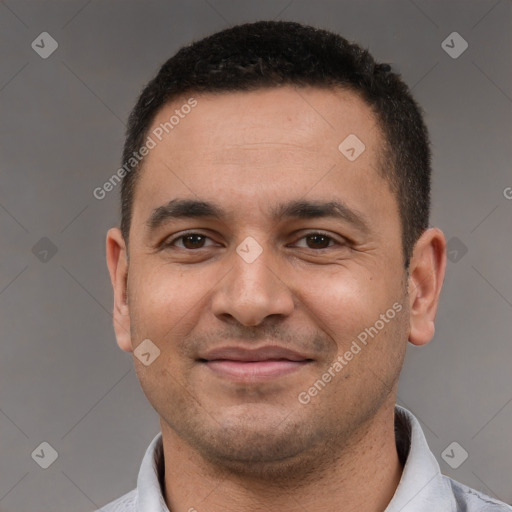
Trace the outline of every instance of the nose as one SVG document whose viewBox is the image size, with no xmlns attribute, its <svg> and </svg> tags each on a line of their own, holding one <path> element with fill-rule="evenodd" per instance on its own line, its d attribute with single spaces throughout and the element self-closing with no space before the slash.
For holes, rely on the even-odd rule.
<svg viewBox="0 0 512 512">
<path fill-rule="evenodd" d="M 264 249 L 254 261 L 246 260 L 233 250 L 232 259 L 232 268 L 221 281 L 212 298 L 212 309 L 214 314 L 221 319 L 234 318 L 241 324 L 248 326 L 255 326 L 260 324 L 270 315 L 288 316 L 293 312 L 294 304 L 292 292 L 279 274 L 277 268 L 277 263 L 270 249 Z"/>
</svg>

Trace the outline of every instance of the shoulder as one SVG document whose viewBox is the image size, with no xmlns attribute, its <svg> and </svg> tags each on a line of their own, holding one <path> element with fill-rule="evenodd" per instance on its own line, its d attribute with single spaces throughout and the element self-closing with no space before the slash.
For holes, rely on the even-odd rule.
<svg viewBox="0 0 512 512">
<path fill-rule="evenodd" d="M 96 512 L 136 512 L 137 489 L 133 489 L 133 490 L 95 511 Z"/>
<path fill-rule="evenodd" d="M 457 510 L 468 512 L 512 512 L 512 506 L 506 504 L 498 500 L 484 494 L 463 484 L 443 475 L 443 479 L 450 485 L 457 504 Z"/>
</svg>

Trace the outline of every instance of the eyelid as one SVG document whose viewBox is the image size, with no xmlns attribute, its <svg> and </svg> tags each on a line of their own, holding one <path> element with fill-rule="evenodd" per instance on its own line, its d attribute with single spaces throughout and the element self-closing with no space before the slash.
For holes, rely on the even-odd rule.
<svg viewBox="0 0 512 512">
<path fill-rule="evenodd" d="M 349 244 L 351 242 L 346 238 L 340 236 L 340 241 L 336 237 L 329 233 L 321 230 L 308 230 L 300 234 L 302 235 L 296 238 L 294 243 L 307 237 L 313 235 L 320 235 L 330 239 L 334 244 L 322 249 L 313 249 L 306 247 L 301 248 L 309 249 L 315 252 L 318 252 L 335 247 L 336 245 L 341 246 Z M 177 234 L 170 239 L 166 237 L 159 245 L 159 247 L 164 249 L 168 247 L 172 247 L 179 240 L 187 236 L 194 235 L 199 235 L 211 240 L 211 237 L 197 229 L 195 230 L 190 230 L 183 232 Z M 197 249 L 184 249 L 189 252 L 192 252 L 207 248 L 205 247 L 201 247 Z"/>
<path fill-rule="evenodd" d="M 309 236 L 316 235 L 324 236 L 334 243 L 334 245 L 324 248 L 325 249 L 311 249 L 317 252 L 334 247 L 335 244 L 340 245 L 346 245 L 349 241 L 345 238 L 340 236 L 339 239 L 335 236 L 330 233 L 319 230 L 309 230 L 304 232 L 298 237 L 294 243 L 305 238 Z"/>
<path fill-rule="evenodd" d="M 185 237 L 192 235 L 199 235 L 205 238 L 211 239 L 211 237 L 197 229 L 195 230 L 190 230 L 182 232 L 170 237 L 166 237 L 157 247 L 164 249 L 171 246 L 174 246 L 175 242 L 176 242 Z M 190 252 L 193 252 L 193 250 L 189 249 L 184 249 Z M 205 249 L 203 247 L 195 250 Z"/>
</svg>

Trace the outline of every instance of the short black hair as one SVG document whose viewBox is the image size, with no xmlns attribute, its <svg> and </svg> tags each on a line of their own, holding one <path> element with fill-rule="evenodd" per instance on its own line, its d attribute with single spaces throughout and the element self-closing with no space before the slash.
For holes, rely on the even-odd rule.
<svg viewBox="0 0 512 512">
<path fill-rule="evenodd" d="M 123 163 L 129 170 L 123 178 L 121 190 L 121 229 L 124 239 L 128 243 L 135 187 L 142 163 L 131 157 L 144 143 L 156 114 L 165 104 L 185 94 L 246 91 L 290 85 L 299 87 L 342 88 L 358 94 L 372 110 L 384 135 L 384 144 L 379 172 L 386 179 L 397 200 L 400 214 L 404 265 L 407 270 L 414 245 L 429 223 L 430 202 L 431 158 L 429 137 L 421 109 L 412 96 L 408 87 L 388 64 L 376 62 L 367 50 L 335 33 L 314 27 L 286 21 L 258 21 L 225 29 L 182 48 L 162 65 L 156 76 L 145 87 L 129 117 L 123 155 Z"/>
</svg>

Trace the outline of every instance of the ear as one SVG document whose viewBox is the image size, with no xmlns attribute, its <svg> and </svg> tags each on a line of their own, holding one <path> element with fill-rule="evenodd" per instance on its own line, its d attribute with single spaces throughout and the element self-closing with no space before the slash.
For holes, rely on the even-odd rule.
<svg viewBox="0 0 512 512">
<path fill-rule="evenodd" d="M 408 286 L 409 290 L 410 326 L 409 340 L 412 344 L 420 346 L 426 344 L 433 338 L 435 331 L 435 318 L 446 267 L 446 240 L 441 230 L 437 228 L 429 228 L 421 236 L 415 244 L 410 264 Z"/>
<path fill-rule="evenodd" d="M 113 318 L 114 328 L 118 345 L 123 350 L 127 352 L 133 352 L 130 331 L 130 320 L 127 291 L 128 263 L 127 252 L 125 242 L 121 232 L 119 228 L 112 228 L 107 232 L 106 245 L 106 255 L 108 268 L 114 292 L 114 303 Z"/>
</svg>

